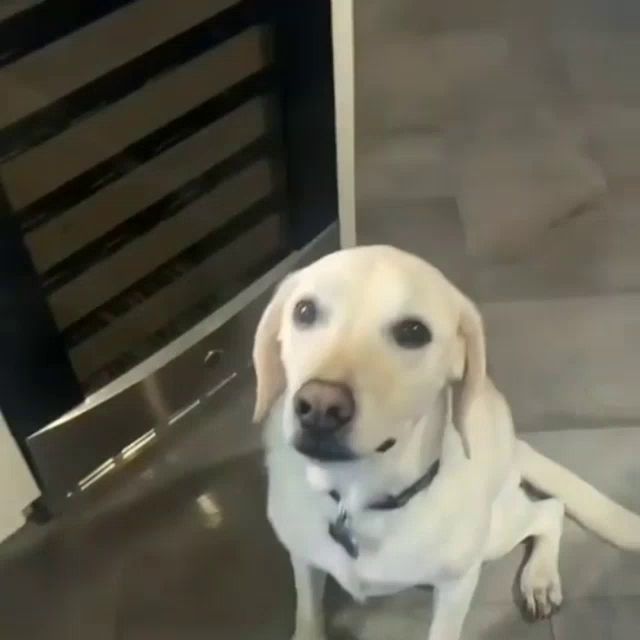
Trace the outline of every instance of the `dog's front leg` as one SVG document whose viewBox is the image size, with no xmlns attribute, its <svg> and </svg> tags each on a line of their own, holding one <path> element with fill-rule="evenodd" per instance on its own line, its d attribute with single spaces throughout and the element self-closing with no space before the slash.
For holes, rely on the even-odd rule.
<svg viewBox="0 0 640 640">
<path fill-rule="evenodd" d="M 461 577 L 448 581 L 436 586 L 435 591 L 434 609 L 433 618 L 428 638 L 432 640 L 459 640 L 464 622 L 470 607 L 471 601 L 477 585 L 480 572 L 480 565 L 477 565 Z"/>
<path fill-rule="evenodd" d="M 323 607 L 323 599 L 326 577 L 325 573 L 311 566 L 299 558 L 292 556 L 291 560 L 293 569 L 296 595 L 296 612 L 294 640 L 325 640 L 325 631 Z"/>
</svg>

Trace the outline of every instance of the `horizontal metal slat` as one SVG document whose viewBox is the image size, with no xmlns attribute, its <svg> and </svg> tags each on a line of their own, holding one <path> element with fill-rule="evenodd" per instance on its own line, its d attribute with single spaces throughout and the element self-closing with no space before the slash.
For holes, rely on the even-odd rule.
<svg viewBox="0 0 640 640">
<path fill-rule="evenodd" d="M 97 110 L 102 109 L 139 89 L 153 78 L 159 76 L 173 67 L 185 63 L 257 22 L 258 14 L 255 0 L 242 0 L 188 29 L 177 34 L 131 60 L 55 99 L 42 99 L 42 106 L 14 121 L 7 116 L 7 124 L 0 132 L 0 159 L 5 160 L 55 136 Z M 21 102 L 21 93 L 14 86 L 16 99 Z M 5 77 L 10 78 L 11 65 L 4 70 Z M 31 93 L 41 94 L 39 90 L 31 88 Z"/>
<path fill-rule="evenodd" d="M 268 128 L 268 98 L 258 98 L 244 105 L 127 175 L 48 223 L 26 235 L 26 242 L 38 271 L 43 274 L 54 265 L 124 222 L 149 205 L 200 175 L 210 167 L 228 157 L 267 132 Z"/>
<path fill-rule="evenodd" d="M 123 151 L 96 165 L 18 212 L 21 227 L 24 233 L 28 233 L 52 220 L 138 168 L 171 148 L 176 146 L 205 127 L 253 99 L 266 94 L 273 89 L 273 70 L 268 68 L 241 80 L 223 93 L 213 97 L 148 135 L 126 147 Z"/>
<path fill-rule="evenodd" d="M 197 202 L 191 207 L 173 216 L 108 258 L 98 263 L 52 294 L 49 301 L 59 327 L 68 326 L 152 271 L 238 213 L 275 190 L 275 183 L 268 162 L 263 160 L 230 177 L 217 188 L 209 200 L 212 209 L 207 212 L 206 203 Z M 201 218 L 196 225 L 196 217 Z"/>
<path fill-rule="evenodd" d="M 95 113 L 61 134 L 5 163 L 0 171 L 14 208 L 23 209 L 75 178 L 72 189 L 62 188 L 62 206 L 74 196 L 82 197 L 84 184 L 103 184 L 94 166 L 124 151 L 121 163 L 130 167 L 144 158 L 139 158 L 127 147 L 223 92 L 236 83 L 259 71 L 267 65 L 262 31 L 257 27 L 242 33 L 210 51 L 147 84 L 143 88 L 111 106 Z M 32 216 L 37 209 L 55 212 L 55 200 L 49 196 L 41 205 L 20 212 L 20 216 Z M 100 167 L 103 175 L 111 178 L 113 174 L 114 161 Z M 84 172 L 88 172 L 87 180 L 77 179 Z M 166 133 L 175 137 L 175 130 Z"/>
<path fill-rule="evenodd" d="M 97 2 L 80 2 L 73 0 L 39 1 L 8 2 L 0 3 L 0 20 L 4 20 L 0 25 L 0 67 L 8 64 L 99 18 L 135 0 L 101 0 Z"/>
<path fill-rule="evenodd" d="M 17 14 L 27 11 L 37 5 L 42 3 L 42 0 L 6 0 L 0 4 L 0 20 L 7 21 L 11 17 L 15 18 Z"/>
<path fill-rule="evenodd" d="M 104 235 L 87 244 L 43 274 L 43 281 L 45 292 L 50 295 L 78 277 L 85 271 L 104 261 L 151 231 L 158 225 L 178 214 L 185 208 L 202 197 L 228 178 L 241 171 L 258 159 L 268 156 L 273 143 L 268 136 L 263 136 L 183 184 L 130 217 Z"/>
<path fill-rule="evenodd" d="M 128 349 L 140 345 L 150 334 L 166 325 L 184 310 L 217 293 L 216 300 L 231 296 L 234 281 L 252 266 L 260 263 L 269 256 L 276 253 L 282 247 L 282 216 L 278 213 L 270 216 L 186 274 L 134 308 L 127 314 L 117 319 L 102 331 L 71 350 L 70 356 L 76 372 L 81 379 L 86 379 Z M 227 291 L 222 297 L 221 291 Z"/>
<path fill-rule="evenodd" d="M 232 5 L 238 0 L 192 0 L 181 4 L 178 11 L 175 0 L 138 0 L 115 13 L 92 24 L 22 59 L 0 71 L 0 92 L 13 97 L 0 108 L 0 127 L 6 126 L 46 106 L 99 76 L 112 70 L 204 20 L 214 13 Z"/>
<path fill-rule="evenodd" d="M 103 329 L 117 318 L 127 313 L 144 299 L 154 295 L 163 288 L 205 260 L 273 212 L 286 210 L 286 202 L 283 191 L 279 191 L 258 202 L 230 220 L 221 228 L 216 230 L 134 284 L 84 317 L 72 324 L 62 332 L 69 349 L 75 346 Z"/>
</svg>

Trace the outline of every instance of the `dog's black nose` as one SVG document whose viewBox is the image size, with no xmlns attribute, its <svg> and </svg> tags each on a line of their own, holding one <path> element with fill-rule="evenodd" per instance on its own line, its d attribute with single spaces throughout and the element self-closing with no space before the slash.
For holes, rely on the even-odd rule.
<svg viewBox="0 0 640 640">
<path fill-rule="evenodd" d="M 332 434 L 348 424 L 353 418 L 355 411 L 355 403 L 353 394 L 349 387 L 343 384 L 315 380 L 311 380 L 303 385 L 294 396 L 294 408 L 301 428 L 315 435 L 327 435 Z"/>
</svg>

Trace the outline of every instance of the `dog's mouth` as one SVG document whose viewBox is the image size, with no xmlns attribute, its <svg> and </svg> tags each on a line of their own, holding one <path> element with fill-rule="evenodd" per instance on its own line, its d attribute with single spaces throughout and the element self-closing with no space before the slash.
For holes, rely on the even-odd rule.
<svg viewBox="0 0 640 640">
<path fill-rule="evenodd" d="M 312 459 L 324 462 L 345 462 L 357 460 L 358 456 L 347 446 L 335 438 L 331 437 L 315 437 L 303 432 L 298 434 L 295 439 L 294 444 L 295 449 L 300 453 Z"/>
<path fill-rule="evenodd" d="M 335 438 L 331 437 L 315 437 L 303 432 L 298 434 L 294 441 L 294 448 L 300 453 L 312 459 L 323 462 L 346 462 L 358 460 L 362 457 L 342 442 Z M 376 453 L 384 453 L 392 448 L 396 443 L 396 439 L 390 438 L 380 444 L 376 449 Z"/>
<path fill-rule="evenodd" d="M 394 447 L 397 441 L 393 438 L 389 438 L 383 442 L 376 450 L 376 452 L 380 453 L 384 453 Z"/>
</svg>

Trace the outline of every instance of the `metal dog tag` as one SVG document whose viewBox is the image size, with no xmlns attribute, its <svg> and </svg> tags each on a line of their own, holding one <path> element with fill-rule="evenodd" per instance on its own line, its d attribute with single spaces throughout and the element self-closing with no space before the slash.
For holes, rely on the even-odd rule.
<svg viewBox="0 0 640 640">
<path fill-rule="evenodd" d="M 343 547 L 346 552 L 352 559 L 356 559 L 359 554 L 359 548 L 354 535 L 350 527 L 350 518 L 345 508 L 341 504 L 339 514 L 336 520 L 329 525 L 329 533 L 333 540 Z"/>
</svg>

